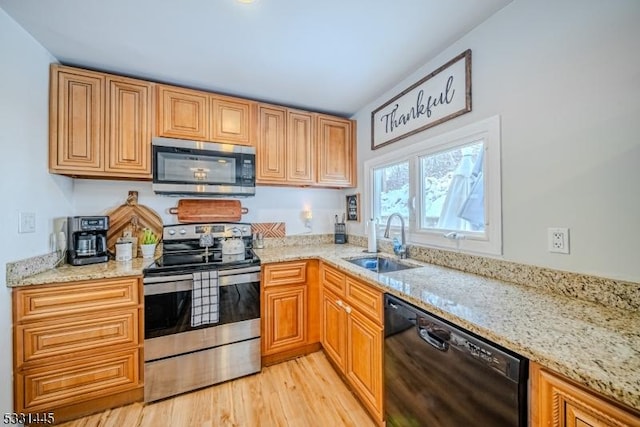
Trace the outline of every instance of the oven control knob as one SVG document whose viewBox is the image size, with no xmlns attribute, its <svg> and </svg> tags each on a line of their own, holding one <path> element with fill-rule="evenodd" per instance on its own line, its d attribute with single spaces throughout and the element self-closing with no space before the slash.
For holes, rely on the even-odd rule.
<svg viewBox="0 0 640 427">
<path fill-rule="evenodd" d="M 169 235 L 173 235 L 175 234 L 175 230 L 171 229 L 169 231 L 168 229 L 168 233 Z"/>
<path fill-rule="evenodd" d="M 242 227 L 241 231 L 243 232 L 241 233 L 247 233 L 248 229 L 247 227 Z"/>
<path fill-rule="evenodd" d="M 184 229 L 180 229 L 179 233 L 182 235 L 185 235 L 187 231 L 185 230 L 187 229 L 182 228 Z"/>
</svg>

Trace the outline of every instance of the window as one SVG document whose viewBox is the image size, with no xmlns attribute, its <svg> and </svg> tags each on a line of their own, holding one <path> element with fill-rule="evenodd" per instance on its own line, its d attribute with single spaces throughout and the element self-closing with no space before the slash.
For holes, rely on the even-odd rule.
<svg viewBox="0 0 640 427">
<path fill-rule="evenodd" d="M 502 253 L 501 231 L 500 146 L 499 117 L 494 117 L 412 145 L 389 154 L 367 161 L 364 166 L 368 172 L 365 183 L 371 196 L 367 204 L 370 208 L 371 217 L 378 218 L 383 227 L 392 213 L 399 213 L 408 225 L 409 242 L 473 252 L 498 255 Z"/>
<path fill-rule="evenodd" d="M 374 181 L 373 186 L 373 191 L 378 197 L 374 198 L 373 217 L 385 223 L 392 213 L 399 213 L 404 219 L 407 224 L 409 220 L 409 161 L 396 164 L 390 165 L 379 168 L 375 168 L 373 172 Z"/>
</svg>

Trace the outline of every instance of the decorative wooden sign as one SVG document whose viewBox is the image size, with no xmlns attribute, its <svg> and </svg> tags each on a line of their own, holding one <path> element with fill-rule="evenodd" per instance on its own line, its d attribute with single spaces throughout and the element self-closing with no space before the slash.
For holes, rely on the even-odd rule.
<svg viewBox="0 0 640 427">
<path fill-rule="evenodd" d="M 372 112 L 371 129 L 372 140 L 371 145 L 372 150 L 376 149 L 444 122 L 471 111 L 471 50 L 467 50 L 434 71 L 377 109 Z"/>
</svg>

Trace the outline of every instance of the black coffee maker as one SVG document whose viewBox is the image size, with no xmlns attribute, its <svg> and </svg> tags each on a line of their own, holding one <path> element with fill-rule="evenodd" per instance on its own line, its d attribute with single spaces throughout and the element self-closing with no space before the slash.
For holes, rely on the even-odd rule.
<svg viewBox="0 0 640 427">
<path fill-rule="evenodd" d="M 72 265 L 76 266 L 83 265 L 106 262 L 108 261 L 107 242 L 107 231 L 109 227 L 109 216 L 76 216 L 67 218 L 67 262 Z"/>
</svg>

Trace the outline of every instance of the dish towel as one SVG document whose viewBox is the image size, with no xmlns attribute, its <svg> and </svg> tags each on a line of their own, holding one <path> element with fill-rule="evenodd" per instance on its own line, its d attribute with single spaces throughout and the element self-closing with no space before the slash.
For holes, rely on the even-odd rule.
<svg viewBox="0 0 640 427">
<path fill-rule="evenodd" d="M 191 313 L 191 326 L 194 327 L 208 324 L 219 323 L 219 291 L 218 286 L 217 271 L 192 272 L 193 283 Z"/>
</svg>

